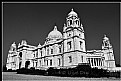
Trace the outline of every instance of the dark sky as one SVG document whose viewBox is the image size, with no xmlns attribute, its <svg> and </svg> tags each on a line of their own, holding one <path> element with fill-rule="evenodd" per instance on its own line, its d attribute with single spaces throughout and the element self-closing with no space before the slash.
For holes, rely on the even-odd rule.
<svg viewBox="0 0 121 81">
<path fill-rule="evenodd" d="M 106 34 L 110 39 L 111 44 L 113 45 L 115 58 L 116 60 L 116 64 L 119 64 L 120 62 L 120 49 L 120 25 L 119 21 L 120 15 L 120 9 L 119 11 L 120 4 L 114 3 L 79 3 L 75 4 L 67 3 L 69 4 L 60 3 L 56 4 L 44 3 L 28 4 L 22 3 L 21 4 L 15 3 L 4 3 L 3 6 L 3 64 L 5 64 L 9 48 L 13 42 L 16 42 L 17 45 L 23 39 L 27 40 L 28 44 L 37 46 L 40 42 L 40 44 L 44 44 L 44 42 L 49 32 L 53 30 L 55 24 L 55 22 L 58 27 L 58 30 L 62 32 L 63 28 L 63 25 L 65 22 L 67 15 L 71 10 L 73 8 L 75 12 L 77 12 L 78 15 L 84 27 L 86 40 L 86 49 L 101 49 L 103 35 Z"/>
</svg>

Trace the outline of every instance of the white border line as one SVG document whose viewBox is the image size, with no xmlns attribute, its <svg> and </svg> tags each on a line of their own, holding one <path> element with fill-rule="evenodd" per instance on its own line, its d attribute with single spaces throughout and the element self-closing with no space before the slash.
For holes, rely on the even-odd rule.
<svg viewBox="0 0 121 81">
<path fill-rule="evenodd" d="M 4 52 L 3 47 L 3 3 L 2 6 L 2 68 L 1 68 L 3 72 L 3 50 Z M 6 65 L 6 64 L 5 63 L 5 65 Z"/>
<path fill-rule="evenodd" d="M 119 50 L 120 55 L 119 53 L 120 57 L 119 59 L 120 63 L 120 67 L 121 65 L 121 1 L 120 3 L 120 13 L 119 11 L 120 15 L 120 23 L 119 21 L 120 27 L 120 36 L 119 34 L 120 38 L 119 36 L 120 40 L 120 44 L 119 48 L 120 52 Z"/>
<path fill-rule="evenodd" d="M 121 3 L 119 2 L 1 2 L 4 3 Z"/>
</svg>

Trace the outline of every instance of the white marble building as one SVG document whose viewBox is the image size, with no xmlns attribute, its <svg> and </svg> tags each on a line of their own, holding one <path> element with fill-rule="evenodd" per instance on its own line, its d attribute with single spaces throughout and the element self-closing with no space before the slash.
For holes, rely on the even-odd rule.
<svg viewBox="0 0 121 81">
<path fill-rule="evenodd" d="M 64 24 L 63 31 L 63 33 L 62 34 L 59 30 L 58 32 L 57 26 L 54 26 L 54 28 L 48 35 L 44 44 L 42 45 L 38 44 L 38 46 L 34 46 L 28 45 L 26 41 L 24 40 L 16 46 L 15 41 L 11 46 L 8 55 L 7 59 L 7 63 L 6 65 L 7 69 L 11 69 L 14 70 L 22 68 L 29 68 L 33 67 L 36 69 L 44 69 L 49 67 L 64 68 L 64 67 L 69 68 L 77 66 L 79 64 L 84 64 L 89 63 L 91 66 L 92 67 L 102 68 L 110 70 L 116 67 L 115 65 L 115 61 L 114 57 L 113 48 L 110 42 L 108 37 L 104 36 L 103 40 L 102 49 L 98 50 L 86 50 L 85 43 L 85 38 L 83 26 L 77 13 L 72 9 L 70 13 L 67 15 L 66 20 L 66 24 Z"/>
</svg>

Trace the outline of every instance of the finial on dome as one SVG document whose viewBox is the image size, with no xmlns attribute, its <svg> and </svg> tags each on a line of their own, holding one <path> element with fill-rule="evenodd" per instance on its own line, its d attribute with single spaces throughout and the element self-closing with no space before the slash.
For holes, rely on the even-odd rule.
<svg viewBox="0 0 121 81">
<path fill-rule="evenodd" d="M 104 35 L 104 40 L 109 40 L 109 39 L 106 35 L 105 33 Z"/>
<path fill-rule="evenodd" d="M 18 45 L 19 48 L 20 44 L 20 42 Z"/>
<path fill-rule="evenodd" d="M 39 43 L 38 47 L 41 47 L 41 44 Z"/>
<path fill-rule="evenodd" d="M 69 12 L 68 17 L 73 16 L 78 16 L 76 12 L 75 12 L 73 8 L 72 7 L 70 14 Z"/>
<path fill-rule="evenodd" d="M 55 30 L 57 30 L 57 26 L 55 24 L 54 29 Z"/>
<path fill-rule="evenodd" d="M 66 24 L 64 22 L 64 27 L 66 27 Z"/>
<path fill-rule="evenodd" d="M 15 42 L 12 43 L 15 44 Z"/>
<path fill-rule="evenodd" d="M 73 8 L 70 10 L 73 11 Z"/>
<path fill-rule="evenodd" d="M 104 37 L 106 37 L 106 34 L 104 34 Z"/>
</svg>

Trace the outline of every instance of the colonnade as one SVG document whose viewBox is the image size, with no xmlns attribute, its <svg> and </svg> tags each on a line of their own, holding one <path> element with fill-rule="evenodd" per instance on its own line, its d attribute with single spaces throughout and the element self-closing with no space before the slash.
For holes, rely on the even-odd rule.
<svg viewBox="0 0 121 81">
<path fill-rule="evenodd" d="M 87 59 L 88 63 L 90 63 L 91 66 L 104 66 L 104 59 L 102 58 L 87 58 L 88 60 Z"/>
</svg>

